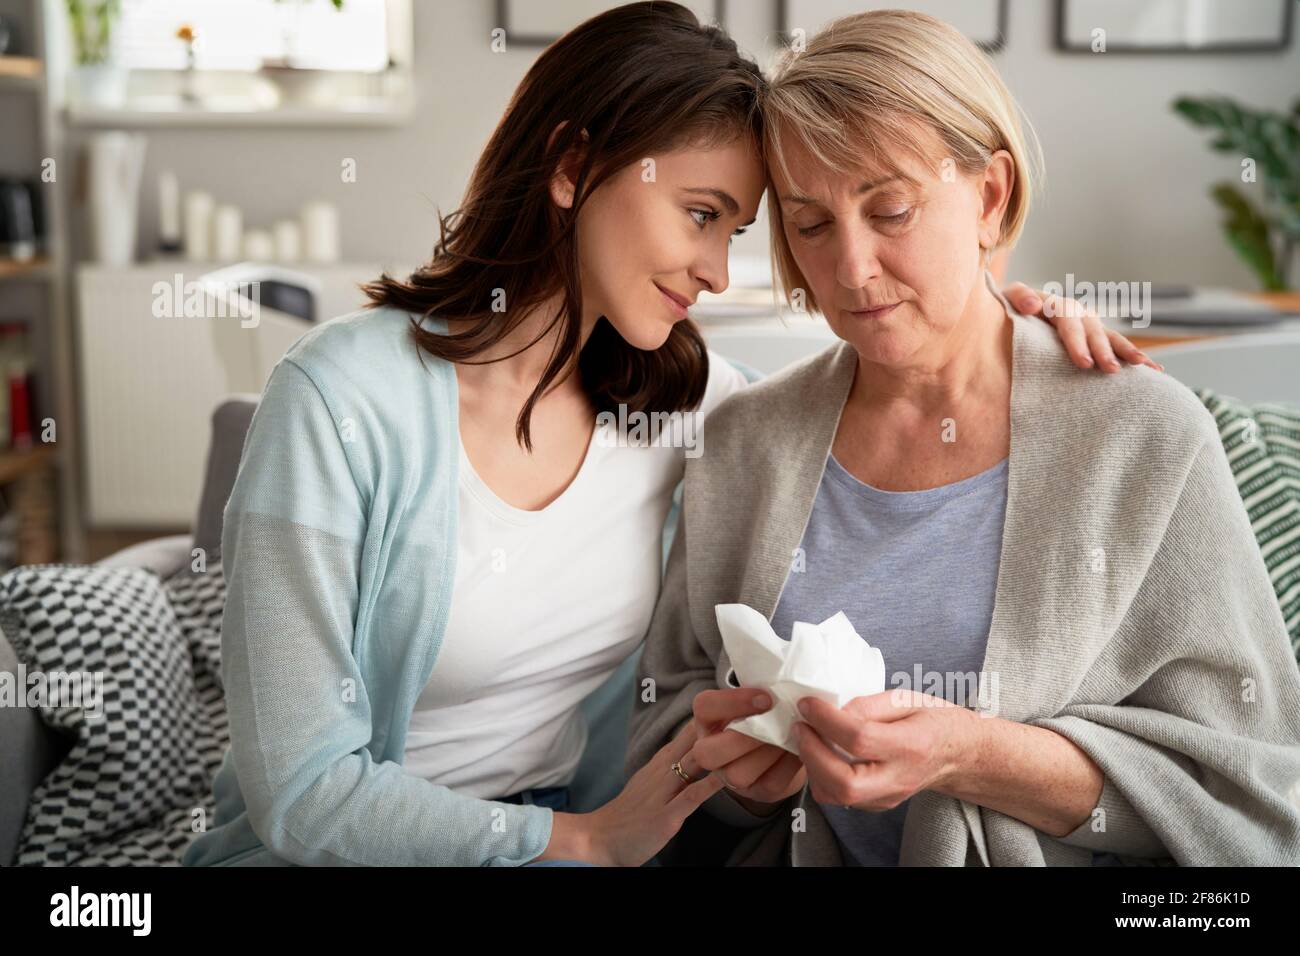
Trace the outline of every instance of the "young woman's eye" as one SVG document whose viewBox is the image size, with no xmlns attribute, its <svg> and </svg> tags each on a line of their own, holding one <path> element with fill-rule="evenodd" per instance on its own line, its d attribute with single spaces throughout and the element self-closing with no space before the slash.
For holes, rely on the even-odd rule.
<svg viewBox="0 0 1300 956">
<path fill-rule="evenodd" d="M 736 230 L 733 234 L 728 240 L 729 246 L 735 238 L 745 234 L 746 230 L 745 228 L 741 228 Z"/>
<path fill-rule="evenodd" d="M 708 209 L 700 209 L 694 208 L 688 210 L 688 214 L 692 217 L 701 230 L 705 228 L 707 224 L 720 218 L 721 213 Z M 696 215 L 702 217 L 702 219 L 695 219 Z"/>
</svg>

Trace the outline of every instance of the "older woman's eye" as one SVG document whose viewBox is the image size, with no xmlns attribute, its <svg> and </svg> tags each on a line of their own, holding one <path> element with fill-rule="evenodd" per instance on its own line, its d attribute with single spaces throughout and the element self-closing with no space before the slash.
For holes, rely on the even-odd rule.
<svg viewBox="0 0 1300 956">
<path fill-rule="evenodd" d="M 878 214 L 873 217 L 882 222 L 893 225 L 898 225 L 902 224 L 911 218 L 914 208 L 907 208 L 896 213 L 888 212 Z"/>
<path fill-rule="evenodd" d="M 817 234 L 823 230 L 827 223 L 824 221 L 808 227 L 797 227 L 798 234 L 803 237 L 811 237 Z"/>
</svg>

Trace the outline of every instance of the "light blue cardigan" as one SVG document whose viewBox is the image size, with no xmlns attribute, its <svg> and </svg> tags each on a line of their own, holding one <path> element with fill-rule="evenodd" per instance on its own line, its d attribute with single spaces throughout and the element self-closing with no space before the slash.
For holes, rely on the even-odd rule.
<svg viewBox="0 0 1300 956">
<path fill-rule="evenodd" d="M 223 516 L 222 562 L 228 588 L 222 631 L 222 675 L 232 744 L 214 781 L 215 819 L 184 853 L 183 865 L 270 863 L 357 865 L 520 865 L 540 856 L 551 838 L 552 809 L 476 799 L 404 772 L 401 765 L 410 715 L 438 655 L 451 599 L 457 540 L 458 404 L 456 378 L 451 364 L 418 353 L 409 335 L 410 314 L 393 307 L 342 315 L 309 331 L 286 353 L 269 378 L 245 441 L 240 469 Z M 445 323 L 429 319 L 425 327 L 445 333 Z M 621 772 L 622 753 L 613 758 L 613 773 Z M 734 362 L 751 381 L 756 373 Z"/>
</svg>

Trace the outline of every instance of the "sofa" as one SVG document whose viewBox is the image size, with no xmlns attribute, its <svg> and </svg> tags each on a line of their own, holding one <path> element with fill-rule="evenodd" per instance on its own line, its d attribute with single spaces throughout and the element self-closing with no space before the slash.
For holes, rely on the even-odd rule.
<svg viewBox="0 0 1300 956">
<path fill-rule="evenodd" d="M 1218 421 L 1225 446 L 1261 541 L 1291 539 L 1300 529 L 1300 412 L 1278 405 L 1241 403 L 1199 388 L 1198 396 Z M 194 547 L 219 556 L 223 512 L 237 473 L 245 436 L 260 396 L 246 393 L 226 399 L 215 411 L 202 491 L 191 534 L 163 537 L 127 548 L 99 561 L 96 566 L 145 569 L 164 579 L 189 563 Z M 70 751 L 70 741 L 45 725 L 33 708 L 0 706 L 0 866 L 12 862 L 32 793 Z M 601 806 L 621 790 L 628 722 L 631 711 L 638 651 L 581 705 L 589 730 L 588 745 L 571 787 L 573 809 L 581 813 Z M 1266 557 L 1291 635 L 1293 650 L 1300 664 L 1300 566 L 1293 561 L 1294 549 L 1269 547 Z M 720 863 L 734 834 L 699 813 L 689 818 L 684 829 L 696 832 L 690 842 L 706 848 L 701 857 L 676 857 L 667 849 L 659 855 L 660 862 Z M 18 663 L 14 650 L 0 632 L 0 672 L 14 672 Z M 665 529 L 665 553 L 678 514 L 675 506 Z M 752 382 L 757 373 L 733 359 Z M 1260 495 L 1261 483 L 1276 492 Z"/>
</svg>

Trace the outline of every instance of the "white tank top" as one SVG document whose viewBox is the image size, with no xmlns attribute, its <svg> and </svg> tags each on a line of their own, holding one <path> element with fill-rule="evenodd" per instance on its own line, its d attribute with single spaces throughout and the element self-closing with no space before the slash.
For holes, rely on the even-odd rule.
<svg viewBox="0 0 1300 956">
<path fill-rule="evenodd" d="M 610 423 L 596 427 L 581 469 L 561 495 L 540 511 L 523 511 L 504 502 L 478 477 L 461 446 L 457 561 L 449 619 L 431 677 L 417 701 L 405 742 L 404 767 L 408 772 L 474 797 L 497 798 L 530 788 L 565 785 L 571 781 L 586 744 L 587 728 L 578 707 L 640 644 L 647 630 L 660 587 L 664 524 L 688 451 L 677 443 L 637 446 L 619 442 L 620 426 Z M 745 378 L 724 359 L 710 353 L 710 379 L 700 411 L 700 421 L 722 399 L 745 385 Z"/>
</svg>

